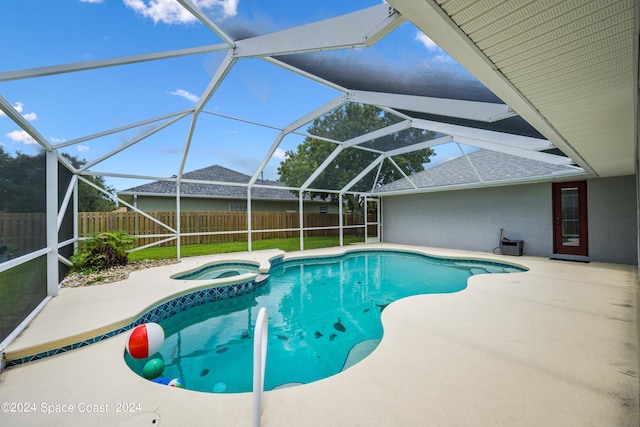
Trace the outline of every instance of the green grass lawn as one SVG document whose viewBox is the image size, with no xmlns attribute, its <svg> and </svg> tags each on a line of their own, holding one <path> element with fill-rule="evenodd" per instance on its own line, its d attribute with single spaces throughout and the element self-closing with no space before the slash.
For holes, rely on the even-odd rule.
<svg viewBox="0 0 640 427">
<path fill-rule="evenodd" d="M 181 246 L 181 257 L 186 257 L 213 254 L 248 251 L 248 245 L 246 241 L 239 241 L 237 242 L 227 242 L 200 244 L 185 245 Z M 176 258 L 177 254 L 176 246 L 168 246 L 164 247 L 152 247 L 130 253 L 128 259 L 132 262 L 144 260 L 159 259 Z M 278 249 L 288 252 L 297 251 L 300 249 L 299 244 L 299 238 L 293 238 L 265 239 L 252 242 L 252 250 Z M 339 246 L 339 236 L 330 236 L 328 237 L 304 237 L 304 249 L 312 249 Z M 363 237 L 353 236 L 344 236 L 344 244 L 347 245 L 353 243 L 364 242 Z"/>
</svg>

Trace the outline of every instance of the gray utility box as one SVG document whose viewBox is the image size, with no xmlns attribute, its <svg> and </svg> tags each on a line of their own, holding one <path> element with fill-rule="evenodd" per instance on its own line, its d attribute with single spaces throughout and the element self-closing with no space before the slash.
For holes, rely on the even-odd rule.
<svg viewBox="0 0 640 427">
<path fill-rule="evenodd" d="M 522 256 L 523 252 L 523 240 L 505 240 L 504 238 L 500 245 L 501 252 L 503 255 Z"/>
</svg>

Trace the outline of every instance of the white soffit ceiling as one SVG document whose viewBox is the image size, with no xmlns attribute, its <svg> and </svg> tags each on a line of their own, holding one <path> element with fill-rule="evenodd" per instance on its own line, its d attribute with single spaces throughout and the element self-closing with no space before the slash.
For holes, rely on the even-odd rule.
<svg viewBox="0 0 640 427">
<path fill-rule="evenodd" d="M 634 174 L 636 101 L 637 51 L 634 0 L 598 0 L 589 2 L 582 0 L 511 0 L 505 1 L 443 0 L 389 0 L 390 4 L 411 21 L 472 73 L 507 104 L 586 170 L 603 177 Z"/>
</svg>

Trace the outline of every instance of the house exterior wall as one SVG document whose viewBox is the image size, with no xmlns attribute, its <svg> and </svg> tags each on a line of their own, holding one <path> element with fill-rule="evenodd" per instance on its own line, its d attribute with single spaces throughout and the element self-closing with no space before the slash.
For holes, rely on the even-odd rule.
<svg viewBox="0 0 640 427">
<path fill-rule="evenodd" d="M 637 264 L 638 259 L 637 252 L 636 185 L 634 176 L 619 177 L 589 180 L 587 186 L 589 237 L 589 254 L 591 259 L 599 261 L 629 264 Z"/>
<path fill-rule="evenodd" d="M 506 238 L 524 241 L 523 252 L 528 255 L 548 257 L 553 253 L 553 236 L 551 182 L 476 189 L 440 192 L 385 197 L 383 203 L 383 234 L 385 242 L 431 246 L 491 252 L 498 247 L 501 227 Z M 636 201 L 635 181 L 633 176 L 588 180 L 589 258 L 594 261 L 636 264 L 637 260 L 636 238 L 637 234 L 635 205 Z"/>
<path fill-rule="evenodd" d="M 236 199 L 193 198 L 189 197 L 185 197 L 181 199 L 181 210 L 186 211 L 230 211 L 230 204 L 235 203 L 242 203 L 246 204 L 246 200 Z M 174 211 L 176 206 L 176 201 L 175 197 L 166 197 L 156 196 L 152 197 L 138 196 L 135 202 L 131 200 L 131 197 L 123 198 L 127 202 L 146 212 L 159 211 Z M 272 212 L 299 211 L 299 201 L 282 201 L 254 200 L 252 203 L 252 210 L 256 212 Z M 338 213 L 338 206 L 320 202 L 305 202 L 304 205 L 305 212 L 312 213 L 320 213 L 320 206 L 327 206 L 327 213 Z"/>
</svg>

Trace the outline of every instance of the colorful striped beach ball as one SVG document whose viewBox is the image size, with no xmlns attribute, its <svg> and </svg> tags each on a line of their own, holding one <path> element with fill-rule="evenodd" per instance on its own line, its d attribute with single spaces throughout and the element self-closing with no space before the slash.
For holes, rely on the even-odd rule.
<svg viewBox="0 0 640 427">
<path fill-rule="evenodd" d="M 165 336 L 164 331 L 160 325 L 156 323 L 151 322 L 137 326 L 130 332 L 127 343 L 126 349 L 129 354 L 136 359 L 140 359 L 149 357 L 157 352 L 163 344 Z"/>
</svg>

